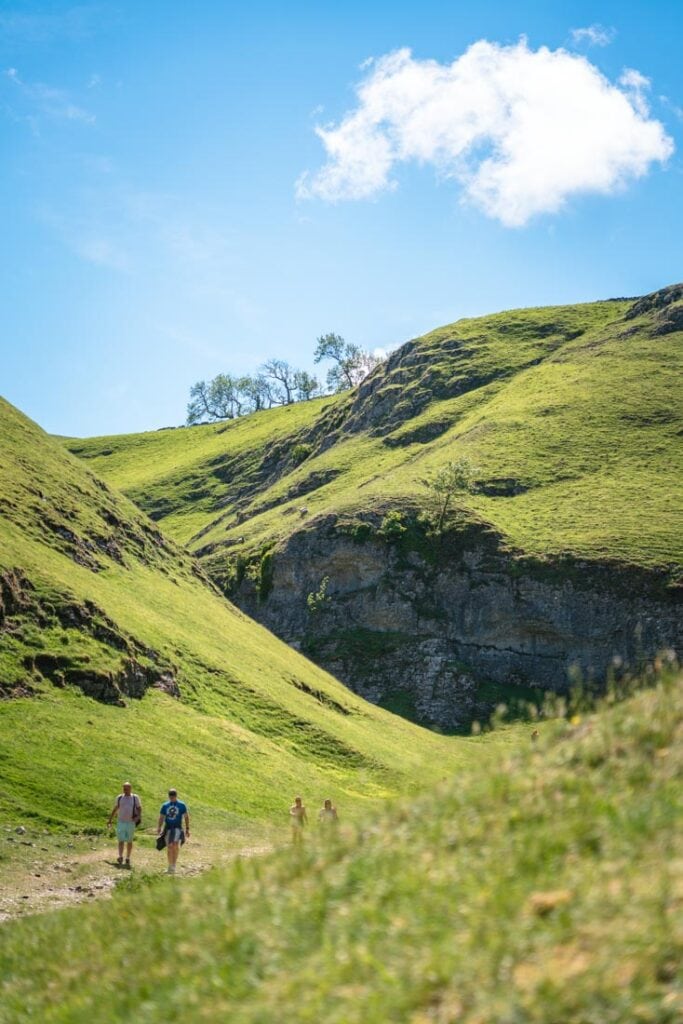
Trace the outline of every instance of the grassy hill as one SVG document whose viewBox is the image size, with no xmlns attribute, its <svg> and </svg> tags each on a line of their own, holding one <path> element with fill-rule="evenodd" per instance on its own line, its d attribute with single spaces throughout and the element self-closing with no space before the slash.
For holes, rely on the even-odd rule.
<svg viewBox="0 0 683 1024">
<path fill-rule="evenodd" d="M 424 480 L 449 459 L 465 455 L 477 466 L 477 491 L 462 502 L 468 515 L 491 526 L 513 550 L 550 559 L 563 555 L 654 568 L 670 579 L 679 578 L 683 554 L 681 435 L 683 415 L 678 394 L 682 357 L 683 287 L 677 286 L 641 299 L 513 311 L 450 324 L 402 347 L 356 391 L 332 398 L 259 413 L 237 422 L 144 434 L 66 441 L 68 447 L 153 516 L 169 535 L 202 555 L 218 580 L 242 552 L 250 555 L 331 514 L 350 518 L 369 509 L 425 504 Z"/>
<path fill-rule="evenodd" d="M 99 828 L 122 776 L 130 776 L 148 805 L 155 804 L 172 781 L 190 798 L 203 827 L 232 828 L 246 821 L 276 821 L 298 789 L 364 803 L 415 787 L 440 774 L 444 763 L 459 756 L 452 746 L 366 704 L 226 602 L 186 553 L 165 538 L 136 506 L 112 490 L 17 410 L 0 400 L 0 428 L 4 453 L 0 466 L 0 697 L 0 785 L 0 812 L 4 820 L 76 829 Z M 3 844 L 0 859 L 7 861 L 11 851 Z"/>
<path fill-rule="evenodd" d="M 0 929 L 0 1016 L 5 1024 L 36 1020 L 73 1024 L 131 1019 L 149 1024 L 167 1019 L 171 1005 L 188 1020 L 253 1024 L 277 1021 L 317 1024 L 489 1024 L 675 1024 L 682 1019 L 683 869 L 680 774 L 683 769 L 683 686 L 672 677 L 618 705 L 541 725 L 537 744 L 527 730 L 510 732 L 485 773 L 472 764 L 450 775 L 434 792 L 370 815 L 335 841 L 310 840 L 302 853 L 286 850 L 187 881 L 176 878 L 122 886 L 112 902 L 30 919 Z M 164 910 L 171 899 L 173 926 Z"/>
</svg>

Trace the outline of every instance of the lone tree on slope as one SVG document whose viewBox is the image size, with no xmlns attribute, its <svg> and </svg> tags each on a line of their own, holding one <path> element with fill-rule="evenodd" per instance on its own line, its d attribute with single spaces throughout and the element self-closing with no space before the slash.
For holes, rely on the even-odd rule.
<svg viewBox="0 0 683 1024">
<path fill-rule="evenodd" d="M 316 364 L 324 360 L 332 360 L 334 364 L 327 373 L 327 384 L 330 391 L 337 392 L 349 389 L 362 382 L 381 360 L 354 343 L 347 343 L 339 334 L 329 333 L 318 338 L 314 358 Z"/>
<path fill-rule="evenodd" d="M 422 481 L 430 490 L 435 501 L 437 518 L 436 532 L 440 535 L 450 504 L 457 494 L 472 493 L 474 489 L 476 470 L 469 459 L 463 456 L 456 460 L 449 461 L 432 477 Z"/>
</svg>

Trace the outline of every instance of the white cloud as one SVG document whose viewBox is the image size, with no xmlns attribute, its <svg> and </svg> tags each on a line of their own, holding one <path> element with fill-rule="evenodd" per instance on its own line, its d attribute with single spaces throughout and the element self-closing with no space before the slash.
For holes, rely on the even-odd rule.
<svg viewBox="0 0 683 1024">
<path fill-rule="evenodd" d="M 679 120 L 683 120 L 683 107 L 680 106 L 671 101 L 669 97 L 665 95 L 660 95 L 658 98 L 661 103 L 676 116 Z"/>
<path fill-rule="evenodd" d="M 650 80 L 635 69 L 625 68 L 619 79 L 619 83 L 625 87 L 639 91 L 649 88 L 650 84 Z"/>
<path fill-rule="evenodd" d="M 10 67 L 5 70 L 5 75 L 17 88 L 29 106 L 43 116 L 56 120 L 76 121 L 91 124 L 95 122 L 95 116 L 72 101 L 69 95 L 65 90 L 53 87 L 40 82 L 26 82 L 20 76 L 16 68 Z"/>
<path fill-rule="evenodd" d="M 674 150 L 673 142 L 660 122 L 649 118 L 644 95 L 647 79 L 630 69 L 616 86 L 583 56 L 543 47 L 533 52 L 523 38 L 517 45 L 503 46 L 481 40 L 450 64 L 412 58 L 410 49 L 402 49 L 375 60 L 357 89 L 358 105 L 337 124 L 315 128 L 327 152 L 327 162 L 316 174 L 303 174 L 296 185 L 299 198 L 318 197 L 328 201 L 370 198 L 397 185 L 390 175 L 396 166 L 407 161 L 433 165 L 441 177 L 458 181 L 465 199 L 508 226 L 521 226 L 536 214 L 558 211 L 574 193 L 613 193 L 631 179 L 644 176 L 654 161 L 664 162 Z"/>
<path fill-rule="evenodd" d="M 629 95 L 631 101 L 641 117 L 646 118 L 649 112 L 649 108 L 645 92 L 650 88 L 650 80 L 635 69 L 625 68 L 619 79 L 619 83 Z"/>
<path fill-rule="evenodd" d="M 585 43 L 590 46 L 598 46 L 603 47 L 609 45 L 617 34 L 615 28 L 606 28 L 599 24 L 593 24 L 589 26 L 572 29 L 571 32 L 573 42 L 578 45 Z"/>
</svg>

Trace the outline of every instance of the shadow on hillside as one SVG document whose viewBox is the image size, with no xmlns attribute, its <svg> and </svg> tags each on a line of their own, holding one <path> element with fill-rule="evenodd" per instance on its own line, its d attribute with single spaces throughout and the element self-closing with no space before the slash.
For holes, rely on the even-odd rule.
<svg viewBox="0 0 683 1024">
<path fill-rule="evenodd" d="M 643 688 L 653 684 L 665 674 L 678 668 L 679 664 L 674 651 L 667 651 L 650 663 L 644 663 L 633 673 L 624 666 L 620 672 L 613 670 L 602 680 L 586 680 L 577 672 L 573 673 L 564 690 L 557 691 L 521 684 L 497 684 L 489 681 L 479 685 L 473 703 L 457 726 L 446 728 L 421 716 L 415 704 L 414 696 L 407 691 L 400 691 L 385 698 L 380 704 L 384 709 L 407 719 L 422 727 L 444 735 L 469 736 L 493 730 L 502 724 L 533 723 L 546 719 L 569 716 L 592 711 L 607 698 L 611 703 L 621 701 Z"/>
<path fill-rule="evenodd" d="M 386 696 L 380 703 L 381 707 L 427 729 L 444 735 L 467 736 L 494 728 L 496 723 L 503 720 L 507 722 L 534 721 L 543 716 L 549 695 L 547 691 L 537 687 L 519 684 L 498 684 L 487 682 L 479 685 L 473 704 L 463 715 L 462 721 L 455 726 L 445 727 L 420 715 L 413 694 L 404 689 Z M 554 698 L 560 695 L 552 694 Z"/>
</svg>

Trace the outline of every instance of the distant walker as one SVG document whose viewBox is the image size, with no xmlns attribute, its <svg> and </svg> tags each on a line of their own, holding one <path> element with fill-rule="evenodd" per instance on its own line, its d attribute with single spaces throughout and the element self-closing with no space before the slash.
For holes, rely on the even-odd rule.
<svg viewBox="0 0 683 1024">
<path fill-rule="evenodd" d="M 325 799 L 323 807 L 319 810 L 318 817 L 319 822 L 326 826 L 338 824 L 338 816 L 336 808 L 330 799 Z"/>
<path fill-rule="evenodd" d="M 117 798 L 108 818 L 108 826 L 111 827 L 115 814 L 117 818 L 117 831 L 118 849 L 117 866 L 130 869 L 131 865 L 130 861 L 133 845 L 134 836 L 136 827 L 140 824 L 142 816 L 142 807 L 139 797 L 132 792 L 131 782 L 125 782 L 122 787 L 123 791 Z M 125 864 L 123 860 L 124 844 L 126 848 Z"/>
<path fill-rule="evenodd" d="M 308 820 L 305 806 L 303 805 L 301 796 L 296 796 L 294 802 L 289 811 L 292 830 L 292 839 L 295 845 L 301 844 L 303 838 L 303 829 Z"/>
<path fill-rule="evenodd" d="M 168 793 L 169 800 L 161 805 L 157 827 L 159 837 L 163 836 L 166 844 L 168 865 L 166 874 L 176 874 L 176 865 L 180 847 L 190 836 L 190 823 L 188 809 L 185 803 L 177 799 L 177 789 L 171 788 Z"/>
</svg>

